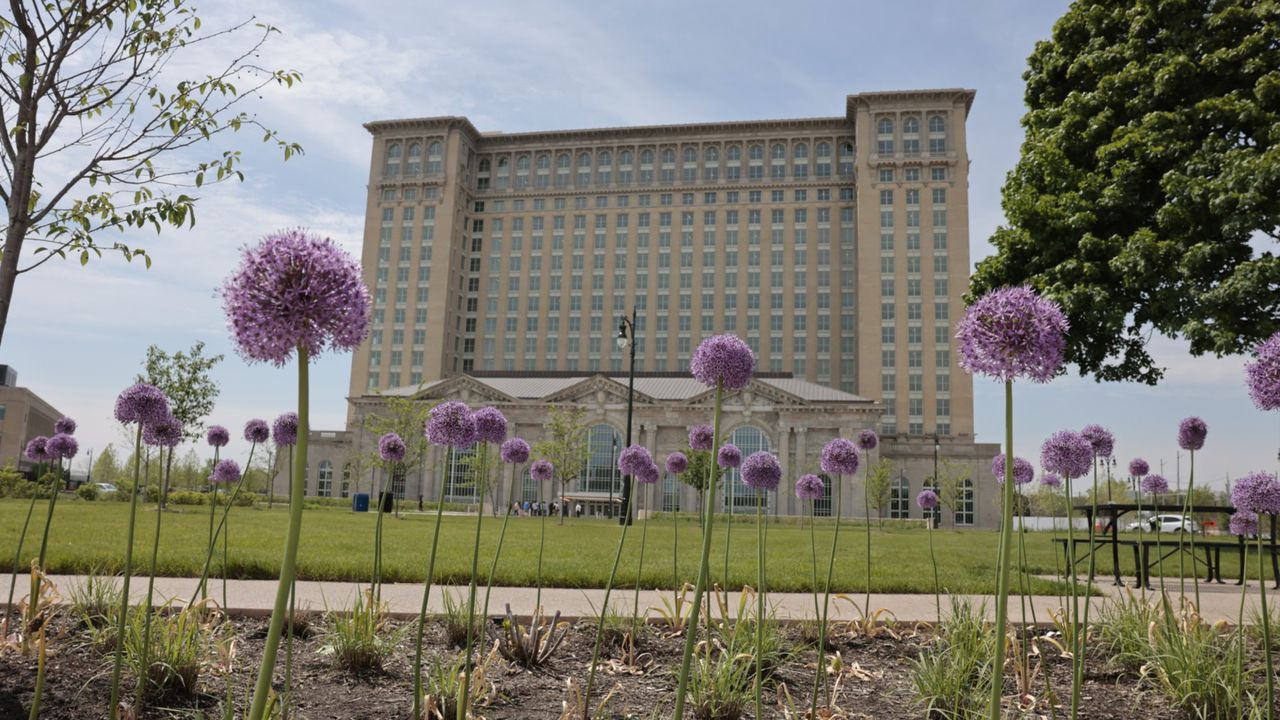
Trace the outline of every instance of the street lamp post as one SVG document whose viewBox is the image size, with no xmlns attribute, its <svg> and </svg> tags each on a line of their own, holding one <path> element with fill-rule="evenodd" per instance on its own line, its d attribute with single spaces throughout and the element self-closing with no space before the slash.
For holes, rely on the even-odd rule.
<svg viewBox="0 0 1280 720">
<path fill-rule="evenodd" d="M 625 444 L 629 447 L 632 443 L 632 429 L 636 344 L 635 340 L 636 330 L 636 310 L 634 306 L 630 318 L 624 316 L 620 318 L 617 344 L 619 349 L 625 349 L 629 347 L 629 361 L 627 415 Z M 628 475 L 623 476 L 621 515 L 619 519 L 620 524 L 627 525 L 632 525 L 631 501 L 632 491 L 632 478 Z"/>
<path fill-rule="evenodd" d="M 609 501 L 606 510 L 606 517 L 613 518 L 613 505 L 614 489 L 616 478 L 618 457 L 617 436 L 615 434 L 611 436 L 611 464 L 609 472 Z"/>
</svg>

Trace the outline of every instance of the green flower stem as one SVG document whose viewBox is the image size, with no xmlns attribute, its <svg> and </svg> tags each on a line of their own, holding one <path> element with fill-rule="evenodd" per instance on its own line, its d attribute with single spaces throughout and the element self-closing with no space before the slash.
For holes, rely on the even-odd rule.
<svg viewBox="0 0 1280 720">
<path fill-rule="evenodd" d="M 9 634 L 9 626 L 15 611 L 13 600 L 14 592 L 17 582 L 16 578 L 18 569 L 21 563 L 21 555 L 25 539 L 33 513 L 34 508 L 38 495 L 41 465 L 39 463 L 36 470 L 37 476 L 36 488 L 33 492 L 21 533 L 18 539 L 18 543 L 11 574 L 8 597 L 6 604 L 5 637 Z"/>
<path fill-rule="evenodd" d="M 40 713 L 42 692 L 44 684 L 46 664 L 46 648 L 45 627 L 42 626 L 37 632 L 37 656 L 38 660 L 36 680 L 28 720 L 38 720 Z"/>
<path fill-rule="evenodd" d="M 429 595 L 432 585 L 445 497 L 446 475 L 453 452 L 453 448 L 447 448 L 445 455 L 442 471 L 439 477 L 439 489 L 436 515 L 431 548 L 426 571 L 424 590 L 416 629 L 414 667 L 414 691 L 412 720 L 421 719 L 421 704 L 423 696 L 422 675 L 422 650 Z"/>
<path fill-rule="evenodd" d="M 294 626 L 295 603 L 296 593 L 296 572 L 294 580 L 290 583 L 288 605 L 285 628 L 285 665 L 283 693 L 280 702 L 282 720 L 288 720 L 291 708 Z M 293 447 L 290 445 L 289 465 L 290 499 L 290 508 L 294 501 L 292 491 L 293 479 Z M 223 576 L 227 574 L 224 567 Z M 302 471 L 305 473 L 305 463 Z"/>
<path fill-rule="evenodd" d="M 870 514 L 869 495 L 867 485 L 867 481 L 869 477 L 870 464 L 868 456 L 863 463 L 864 481 L 864 518 L 866 529 L 865 535 L 866 545 L 866 582 L 863 612 L 864 620 L 869 620 L 871 616 L 869 607 L 870 601 L 872 577 L 872 535 L 870 523 Z M 938 482 L 935 477 L 934 482 Z"/>
<path fill-rule="evenodd" d="M 477 505 L 477 513 L 469 587 L 467 634 L 464 670 L 462 681 L 461 696 L 457 704 L 457 720 L 466 720 L 471 678 L 473 674 L 472 657 L 474 639 L 475 609 L 476 602 L 479 549 L 484 511 L 484 498 L 487 482 L 478 483 L 480 493 Z M 487 453 L 488 445 L 483 445 L 480 450 Z"/>
<path fill-rule="evenodd" d="M 593 653 L 583 697 L 583 704 L 584 720 L 591 720 L 590 704 L 596 671 L 598 665 L 603 636 L 604 624 L 604 617 L 609 611 L 610 597 L 623 551 L 628 527 L 628 523 L 623 522 L 614 561 L 608 581 L 607 581 L 594 644 Z M 634 633 L 631 642 L 636 642 Z M 634 477 L 630 480 L 635 483 Z"/>
<path fill-rule="evenodd" d="M 730 477 L 726 481 L 728 493 L 726 511 L 728 518 L 726 522 L 726 533 L 724 557 L 724 567 L 721 579 L 724 591 L 728 593 L 730 589 L 729 580 L 729 565 L 732 529 L 736 514 L 735 491 L 735 484 L 730 473 Z M 716 463 L 716 454 L 719 450 L 713 450 L 712 463 Z M 720 440 L 717 435 L 715 443 L 718 449 Z M 714 495 L 711 500 L 714 502 Z"/>
<path fill-rule="evenodd" d="M 1078 648 L 1074 654 L 1078 661 L 1073 673 L 1073 709 L 1078 710 L 1078 697 L 1082 691 L 1085 656 L 1087 649 L 1087 639 L 1091 606 L 1091 599 L 1096 568 L 1095 539 L 1098 515 L 1097 506 L 1099 491 L 1096 459 L 1093 470 L 1093 488 L 1089 518 L 1088 538 L 1090 547 L 1088 569 L 1086 581 L 1086 597 L 1082 611 L 1078 611 L 1079 622 L 1075 636 Z"/>
<path fill-rule="evenodd" d="M 50 488 L 51 493 L 47 507 L 47 514 L 37 558 L 37 566 L 43 573 L 45 566 L 45 561 L 49 535 L 55 508 L 60 491 L 62 472 L 62 462 L 60 459 L 56 464 L 55 476 Z M 41 577 L 40 573 L 32 573 L 32 592 L 29 607 L 30 618 L 33 626 L 38 608 Z"/>
<path fill-rule="evenodd" d="M 1161 529 L 1157 524 L 1156 532 L 1157 570 L 1159 578 L 1161 594 L 1163 598 L 1166 592 L 1164 575 L 1163 570 L 1163 558 L 1161 546 Z M 1152 502 L 1153 508 L 1158 502 L 1157 494 L 1152 492 Z"/>
<path fill-rule="evenodd" d="M 373 587 L 373 601 L 376 607 L 380 600 L 380 594 L 382 578 L 382 549 L 383 527 L 383 496 L 386 491 L 386 475 L 392 465 L 388 463 L 383 472 L 382 479 L 376 496 L 377 508 L 375 528 L 375 542 L 372 579 Z"/>
<path fill-rule="evenodd" d="M 537 481 L 537 502 L 540 521 L 540 535 L 538 556 L 536 570 L 536 588 L 534 614 L 535 618 L 539 614 L 541 606 L 541 596 L 543 584 L 542 578 L 543 556 L 545 545 L 546 509 L 543 503 L 542 490 L 542 481 Z"/>
<path fill-rule="evenodd" d="M 482 613 L 482 617 L 487 619 L 490 605 L 490 598 L 497 566 L 504 542 L 507 525 L 511 514 L 509 504 L 504 515 L 497 544 L 487 580 Z M 516 490 L 516 479 L 519 474 L 517 470 L 513 465 L 508 498 L 514 501 Z M 487 635 L 488 629 L 487 620 L 483 626 Z"/>
<path fill-rule="evenodd" d="M 296 566 L 302 519 L 303 492 L 304 488 L 302 473 L 307 463 L 309 415 L 308 381 L 309 359 L 307 349 L 301 345 L 298 349 L 298 425 L 297 450 L 298 462 L 291 468 L 292 480 L 290 488 L 289 523 L 279 581 L 271 618 L 248 720 L 263 720 L 271 691 L 271 686 L 278 649 L 287 610 L 287 604 L 296 574 Z"/>
<path fill-rule="evenodd" d="M 828 706 L 831 704 L 830 687 L 826 681 L 825 662 L 825 649 L 828 626 L 830 593 L 835 558 L 842 515 L 842 485 L 839 474 L 834 480 L 835 492 L 836 519 L 828 562 L 828 568 L 824 585 L 824 597 L 819 628 L 818 669 L 815 679 L 813 696 L 814 712 L 812 716 L 816 718 L 816 703 L 820 688 Z"/>
<path fill-rule="evenodd" d="M 1258 551 L 1258 579 L 1260 591 L 1260 608 L 1263 633 L 1263 644 L 1266 673 L 1266 704 L 1268 720 L 1275 720 L 1275 695 L 1270 622 L 1267 604 L 1265 570 L 1263 561 L 1262 520 L 1263 514 L 1259 514 L 1259 529 L 1257 537 Z"/>
<path fill-rule="evenodd" d="M 213 482 L 212 472 L 209 479 L 210 497 L 210 504 L 208 535 L 208 545 L 211 556 L 215 541 L 215 519 L 217 504 L 217 484 Z M 202 577 L 200 582 L 198 591 L 202 600 L 207 598 L 206 577 Z M 213 462 L 212 468 L 216 468 L 219 461 L 220 451 L 220 447 L 215 446 Z"/>
<path fill-rule="evenodd" d="M 927 532 L 930 556 L 934 579 L 935 611 L 938 623 L 942 621 L 942 615 L 940 607 L 940 587 L 936 557 L 934 552 L 933 533 L 933 524 L 931 520 L 927 525 Z"/>
<path fill-rule="evenodd" d="M 1079 597 L 1076 581 L 1074 542 L 1074 527 L 1071 501 L 1072 497 L 1071 477 L 1063 476 L 1067 505 L 1067 529 L 1069 588 L 1070 595 L 1069 622 L 1072 631 L 1069 640 L 1071 645 L 1072 663 L 1072 685 L 1070 719 L 1074 720 L 1079 715 L 1080 691 L 1083 679 L 1083 657 L 1078 651 L 1080 628 L 1079 620 L 1080 616 Z"/>
<path fill-rule="evenodd" d="M 126 547 L 121 596 L 121 605 L 117 621 L 117 630 L 114 654 L 109 713 L 110 720 L 116 720 L 119 716 L 120 683 L 122 668 L 126 628 L 128 621 L 129 592 L 132 568 L 132 563 L 138 492 L 140 484 L 142 424 L 138 423 L 135 441 L 133 484 L 131 490 L 129 519 L 127 527 Z"/>
<path fill-rule="evenodd" d="M 1239 606 L 1237 620 L 1236 644 L 1237 677 L 1242 679 L 1246 677 L 1244 660 L 1245 654 L 1244 615 L 1248 584 L 1247 583 L 1247 570 L 1243 570 L 1241 576 Z M 1248 541 L 1242 538 L 1241 548 L 1242 558 L 1242 568 L 1247 568 Z M 1264 582 L 1260 576 L 1260 581 Z"/>
<path fill-rule="evenodd" d="M 713 460 L 708 470 L 706 514 L 704 523 L 700 564 L 692 602 L 689 626 L 686 631 L 685 642 L 678 678 L 678 683 L 673 718 L 682 719 L 689 674 L 696 639 L 699 620 L 699 612 L 708 581 L 709 571 L 709 561 L 714 514 L 714 503 L 709 499 L 714 498 L 716 469 Z M 723 380 L 719 380 L 716 387 L 713 415 L 713 438 L 720 438 L 720 419 L 723 395 Z"/>
<path fill-rule="evenodd" d="M 146 685 L 149 676 L 151 643 L 150 632 L 154 594 L 154 586 L 157 564 L 159 543 L 163 513 L 163 506 L 158 501 L 156 509 L 156 518 L 153 537 L 153 546 L 150 560 L 147 591 L 143 605 L 142 660 L 140 666 L 143 670 L 136 680 L 135 702 L 137 713 L 141 715 L 144 705 Z M 167 484 L 170 474 L 174 448 L 171 447 L 165 457 L 164 484 Z M 164 453 L 163 446 L 158 452 Z"/>
<path fill-rule="evenodd" d="M 818 598 L 817 566 L 818 558 L 816 548 L 816 501 L 810 501 L 809 527 L 810 531 L 812 570 L 812 577 L 811 584 L 814 602 L 815 613 L 814 617 L 816 622 L 820 617 L 820 604 Z M 811 711 L 810 717 L 814 716 Z"/>
<path fill-rule="evenodd" d="M 643 568 L 644 557 L 647 534 L 648 515 L 646 515 L 642 526 L 642 535 L 635 581 L 632 620 L 632 638 L 634 643 L 638 635 L 638 604 Z M 641 493 L 637 491 L 634 494 L 633 501 L 638 515 L 640 511 Z M 633 486 L 637 484 L 633 478 Z"/>
<path fill-rule="evenodd" d="M 672 584 L 673 592 L 673 603 L 672 607 L 673 611 L 678 613 L 678 605 L 680 593 L 682 586 L 679 580 L 678 561 L 678 544 L 679 532 L 678 534 L 679 523 L 678 512 L 673 511 L 672 515 L 673 525 L 673 553 L 672 557 L 673 563 L 673 580 Z"/>
<path fill-rule="evenodd" d="M 1002 519 L 1000 530 L 1000 554 L 997 580 L 995 634 L 995 645 L 992 668 L 993 674 L 988 712 L 990 720 L 1000 720 L 1002 715 L 1003 673 L 1007 622 L 1010 566 L 1012 551 L 1012 514 L 1014 497 L 1013 464 L 1014 457 L 1013 436 L 1013 388 L 1011 379 L 1005 381 L 1005 421 L 1006 425 L 1005 442 L 1005 479 L 1002 490 L 1003 494 Z"/>
<path fill-rule="evenodd" d="M 207 552 L 198 587 L 188 604 L 194 604 L 197 594 L 203 595 L 209 574 L 213 554 L 216 548 L 215 544 L 219 536 L 228 522 L 229 514 L 246 480 L 248 474 L 247 470 L 251 465 L 256 443 L 251 445 L 246 472 L 242 474 L 226 503 L 217 526 L 214 530 Z M 226 559 L 224 553 L 223 580 L 223 610 L 226 610 Z"/>
<path fill-rule="evenodd" d="M 1184 509 L 1183 514 L 1184 524 L 1188 522 L 1193 523 L 1194 505 L 1193 493 L 1195 472 L 1194 466 L 1195 450 L 1190 450 L 1190 469 L 1187 490 L 1184 500 Z M 1196 611 L 1200 608 L 1199 572 L 1195 565 L 1196 553 L 1194 524 L 1189 530 L 1189 553 L 1192 559 L 1193 582 Z M 1185 602 L 1185 579 L 1180 578 L 1182 584 L 1180 588 Z M 1180 577 L 1181 575 L 1181 563 L 1185 553 L 1180 553 Z"/>
<path fill-rule="evenodd" d="M 765 609 L 765 566 L 766 554 L 763 515 L 763 503 L 764 493 L 757 489 L 757 510 L 756 514 L 757 526 L 758 564 L 757 583 L 756 654 L 754 688 L 755 718 L 763 718 L 762 666 L 764 633 Z"/>
</svg>

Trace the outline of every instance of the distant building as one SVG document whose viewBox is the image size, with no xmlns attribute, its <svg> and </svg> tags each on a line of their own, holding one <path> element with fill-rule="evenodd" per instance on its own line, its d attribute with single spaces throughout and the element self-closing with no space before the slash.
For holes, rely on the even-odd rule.
<svg viewBox="0 0 1280 720">
<path fill-rule="evenodd" d="M 39 436 L 50 436 L 54 434 L 54 424 L 63 414 L 28 388 L 17 386 L 17 373 L 9 366 L 0 365 L 0 465 L 11 465 L 21 471 L 34 470 L 34 464 L 27 460 L 23 453 L 29 439 Z"/>
</svg>

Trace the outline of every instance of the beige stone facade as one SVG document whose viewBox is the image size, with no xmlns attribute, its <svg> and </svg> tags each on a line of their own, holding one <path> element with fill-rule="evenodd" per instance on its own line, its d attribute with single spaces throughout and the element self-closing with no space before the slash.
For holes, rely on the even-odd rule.
<svg viewBox="0 0 1280 720">
<path fill-rule="evenodd" d="M 62 414 L 28 388 L 0 385 L 0 464 L 9 465 L 23 471 L 33 468 L 34 464 L 27 460 L 23 454 L 27 440 L 39 436 L 53 436 L 54 425 Z"/>
</svg>

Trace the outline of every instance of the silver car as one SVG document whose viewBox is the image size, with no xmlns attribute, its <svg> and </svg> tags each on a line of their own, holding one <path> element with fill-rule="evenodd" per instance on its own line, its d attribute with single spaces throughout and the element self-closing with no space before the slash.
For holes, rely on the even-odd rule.
<svg viewBox="0 0 1280 720">
<path fill-rule="evenodd" d="M 1192 518 L 1178 514 L 1161 514 L 1147 517 L 1143 520 L 1137 521 L 1130 524 L 1127 529 L 1135 532 L 1139 530 L 1155 532 L 1187 532 L 1198 533 L 1202 532 L 1201 526 Z"/>
</svg>

